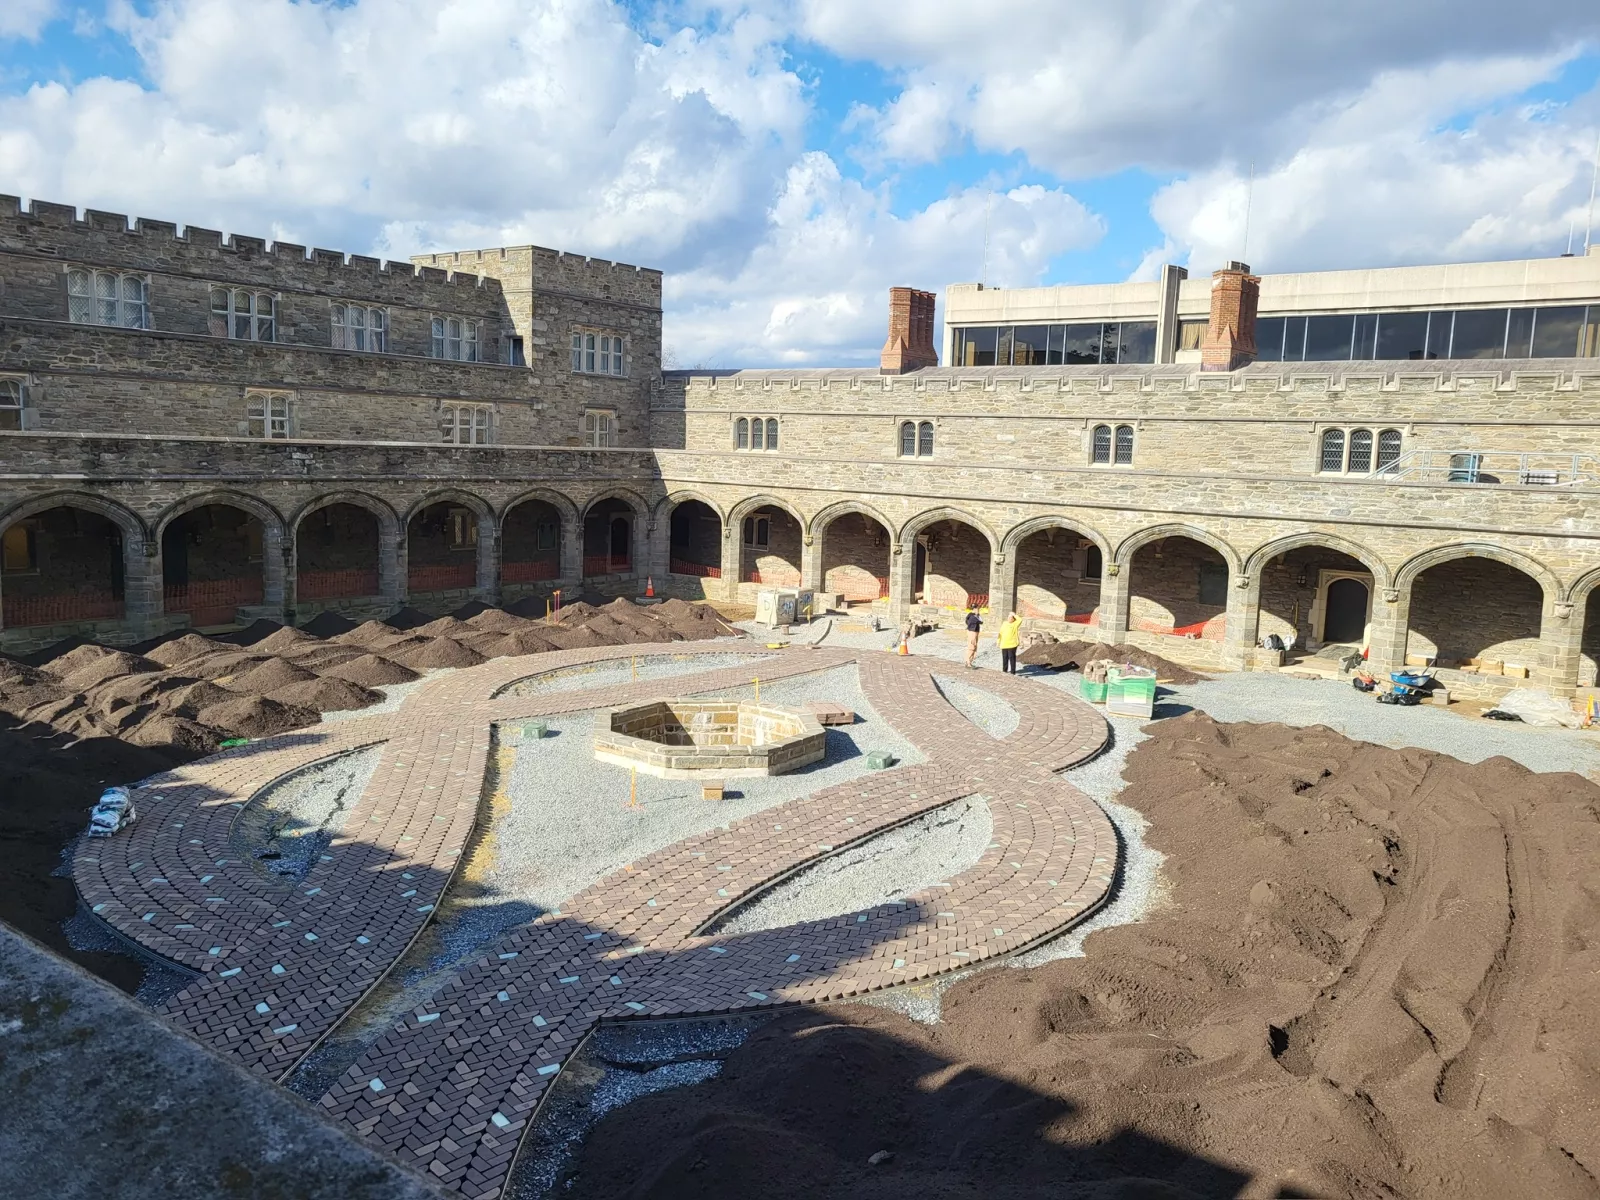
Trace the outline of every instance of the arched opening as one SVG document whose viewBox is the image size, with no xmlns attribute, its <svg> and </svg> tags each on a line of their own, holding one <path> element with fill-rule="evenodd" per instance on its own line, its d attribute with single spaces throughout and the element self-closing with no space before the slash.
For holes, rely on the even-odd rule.
<svg viewBox="0 0 1600 1200">
<path fill-rule="evenodd" d="M 1589 591 L 1585 605 L 1580 612 L 1575 614 L 1575 619 L 1581 616 L 1584 622 L 1580 645 L 1579 686 L 1593 687 L 1600 683 L 1600 585 Z"/>
<path fill-rule="evenodd" d="M 1136 631 L 1221 641 L 1224 637 L 1229 569 L 1223 554 L 1198 540 L 1179 535 L 1153 541 L 1137 549 L 1130 564 L 1130 597 L 1129 628 Z"/>
<path fill-rule="evenodd" d="M 238 611 L 239 607 L 264 604 L 265 531 L 260 519 L 233 505 L 209 504 L 182 513 L 168 522 L 162 533 L 162 555 L 164 608 L 167 613 L 188 614 L 192 627 L 204 628 L 245 623 Z"/>
<path fill-rule="evenodd" d="M 723 535 L 721 519 L 709 504 L 688 498 L 673 507 L 669 520 L 669 570 L 671 574 L 702 578 L 719 579 L 721 575 L 721 562 Z"/>
<path fill-rule="evenodd" d="M 946 609 L 987 608 L 992 550 L 987 534 L 968 523 L 952 518 L 935 522 L 918 533 L 915 540 L 913 593 L 921 603 Z"/>
<path fill-rule="evenodd" d="M 635 511 L 626 501 L 614 497 L 598 501 L 586 514 L 584 525 L 583 560 L 583 578 L 588 579 L 610 575 L 624 575 L 633 572 L 632 552 Z"/>
<path fill-rule="evenodd" d="M 413 515 L 407 525 L 407 592 L 412 603 L 431 604 L 464 602 L 476 586 L 479 540 L 478 513 L 460 502 L 442 501 L 425 506 Z"/>
<path fill-rule="evenodd" d="M 296 597 L 299 602 L 375 597 L 380 594 L 379 567 L 379 523 L 375 514 L 361 506 L 341 502 L 322 507 L 307 514 L 300 521 L 296 537 Z"/>
<path fill-rule="evenodd" d="M 1103 555 L 1093 541 L 1069 529 L 1051 526 L 1035 532 L 1018 543 L 1016 551 L 1016 612 L 1026 618 L 1054 620 L 1092 626 L 1098 624 L 1101 583 L 1103 575 Z"/>
<path fill-rule="evenodd" d="M 61 505 L 11 523 L 0 536 L 1 600 L 5 627 L 40 626 L 98 620 L 118 620 L 124 616 L 124 551 L 122 530 L 111 519 L 85 509 Z"/>
<path fill-rule="evenodd" d="M 1369 644 L 1374 582 L 1371 572 L 1359 559 L 1334 549 L 1314 544 L 1290 549 L 1267 562 L 1259 572 L 1260 592 L 1258 638 L 1277 636 L 1288 649 L 1315 650 L 1327 645 L 1363 649 Z"/>
<path fill-rule="evenodd" d="M 869 603 L 888 596 L 890 583 L 890 553 L 891 531 L 876 519 L 864 513 L 843 513 L 816 530 L 814 537 L 821 539 L 823 591 L 839 594 L 846 603 Z"/>
<path fill-rule="evenodd" d="M 774 506 L 764 506 L 750 512 L 742 518 L 739 533 L 741 541 L 740 581 L 768 587 L 799 587 L 801 580 L 800 568 L 802 533 L 799 521 L 785 510 Z"/>
<path fill-rule="evenodd" d="M 501 544 L 502 560 L 501 568 L 502 590 L 507 599 L 519 598 L 536 590 L 539 584 L 557 580 L 561 573 L 562 523 L 560 510 L 550 502 L 538 499 L 528 499 L 507 511 L 502 522 Z"/>
<path fill-rule="evenodd" d="M 1463 557 L 1434 565 L 1420 573 L 1412 583 L 1406 656 L 1414 664 L 1431 659 L 1435 665 L 1473 669 L 1485 674 L 1524 677 L 1537 665 L 1544 591 L 1538 581 L 1516 567 L 1485 557 Z"/>
</svg>

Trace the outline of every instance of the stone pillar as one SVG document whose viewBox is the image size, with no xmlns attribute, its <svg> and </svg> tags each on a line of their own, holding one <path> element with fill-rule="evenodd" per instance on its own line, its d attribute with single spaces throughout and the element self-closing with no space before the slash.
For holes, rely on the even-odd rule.
<svg viewBox="0 0 1600 1200">
<path fill-rule="evenodd" d="M 1125 643 L 1128 632 L 1131 594 L 1131 579 L 1128 565 L 1112 562 L 1104 563 L 1099 608 L 1099 640 L 1107 644 L 1118 645 Z"/>
<path fill-rule="evenodd" d="M 1257 351 L 1255 333 L 1260 279 L 1250 274 L 1247 264 L 1233 262 L 1213 275 L 1208 333 L 1202 347 L 1202 371 L 1231 371 L 1254 362 Z"/>
<path fill-rule="evenodd" d="M 802 544 L 800 570 L 801 588 L 815 591 L 824 591 L 824 573 L 822 567 L 822 557 L 823 543 L 822 538 L 809 531 L 802 535 Z"/>
<path fill-rule="evenodd" d="M 1259 619 L 1260 593 L 1259 577 L 1239 573 L 1231 578 L 1228 592 L 1223 656 L 1225 665 L 1236 670 L 1248 669 L 1256 642 Z"/>
<path fill-rule="evenodd" d="M 647 579 L 651 571 L 651 547 L 656 529 L 647 517 L 635 514 L 630 517 L 631 525 L 630 557 L 633 575 L 637 582 L 636 593 L 642 595 L 645 590 Z"/>
<path fill-rule="evenodd" d="M 1409 586 L 1403 589 L 1394 587 L 1381 590 L 1375 598 L 1373 607 L 1367 669 L 1375 675 L 1383 675 L 1403 667 L 1409 635 L 1409 608 L 1411 593 Z"/>
<path fill-rule="evenodd" d="M 1001 551 L 992 554 L 989 586 L 990 608 L 996 619 L 1004 619 L 1016 606 L 1016 555 Z"/>
<path fill-rule="evenodd" d="M 743 554 L 741 522 L 730 520 L 724 524 L 721 563 L 721 567 L 724 598 L 729 602 L 736 602 L 738 598 Z"/>
<path fill-rule="evenodd" d="M 477 519 L 478 539 L 477 545 L 475 598 L 489 605 L 499 605 L 501 598 L 501 547 L 498 524 L 491 513 Z"/>
<path fill-rule="evenodd" d="M 154 627 L 164 612 L 162 548 L 159 539 L 148 539 L 124 530 L 122 534 L 124 569 L 124 619 L 138 641 L 157 632 Z"/>
<path fill-rule="evenodd" d="M 574 599 L 581 580 L 583 545 L 583 523 L 581 515 L 570 518 L 564 513 L 560 515 L 559 568 L 559 578 L 556 583 L 571 590 Z"/>
<path fill-rule="evenodd" d="M 892 541 L 890 546 L 889 563 L 890 592 L 888 602 L 888 617 L 897 625 L 906 619 L 912 607 L 915 569 L 915 540 L 908 542 Z"/>
<path fill-rule="evenodd" d="M 653 577 L 659 590 L 664 587 L 670 571 L 670 562 L 671 516 L 670 512 L 662 512 L 657 524 L 650 526 L 649 547 L 646 562 L 646 579 Z"/>
<path fill-rule="evenodd" d="M 286 623 L 298 623 L 297 605 L 298 601 L 298 586 L 297 571 L 298 561 L 297 542 L 298 526 L 295 530 L 287 531 L 281 542 L 280 551 L 284 619 Z"/>
<path fill-rule="evenodd" d="M 1536 685 L 1546 687 L 1554 696 L 1567 698 L 1576 694 L 1585 620 L 1585 607 L 1563 602 L 1552 602 L 1547 596 L 1541 614 L 1539 679 Z"/>
<path fill-rule="evenodd" d="M 936 299 L 935 294 L 904 287 L 890 288 L 890 306 L 888 335 L 880 356 L 880 374 L 896 375 L 938 365 L 938 354 L 932 342 Z"/>
<path fill-rule="evenodd" d="M 383 603 L 393 609 L 404 607 L 408 598 L 408 562 L 407 525 L 403 522 L 390 523 L 380 520 L 378 555 L 379 596 Z"/>
<path fill-rule="evenodd" d="M 1165 263 L 1162 268 L 1160 279 L 1160 308 L 1158 312 L 1156 340 L 1156 364 L 1174 363 L 1178 337 L 1178 304 L 1181 283 L 1189 276 L 1186 268 Z"/>
<path fill-rule="evenodd" d="M 284 531 L 275 525 L 270 525 L 263 523 L 263 553 L 262 564 L 263 586 L 263 604 L 275 612 L 278 620 L 288 623 L 288 610 L 293 601 L 288 589 L 288 580 L 291 573 L 287 542 Z"/>
</svg>

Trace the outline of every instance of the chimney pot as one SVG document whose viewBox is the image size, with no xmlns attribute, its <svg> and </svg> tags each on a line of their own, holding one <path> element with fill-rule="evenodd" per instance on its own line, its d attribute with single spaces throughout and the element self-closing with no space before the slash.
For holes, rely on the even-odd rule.
<svg viewBox="0 0 1600 1200">
<path fill-rule="evenodd" d="M 890 306 L 888 335 L 880 356 L 880 374 L 900 374 L 938 365 L 938 355 L 933 343 L 933 333 L 936 296 L 932 293 L 906 287 L 890 288 Z"/>
</svg>

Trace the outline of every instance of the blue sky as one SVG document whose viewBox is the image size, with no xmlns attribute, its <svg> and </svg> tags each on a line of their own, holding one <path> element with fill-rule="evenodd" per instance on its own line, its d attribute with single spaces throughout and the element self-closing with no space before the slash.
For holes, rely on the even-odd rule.
<svg viewBox="0 0 1600 1200">
<path fill-rule="evenodd" d="M 1239 253 L 1247 179 L 1254 169 L 1250 260 L 1261 271 L 1558 254 L 1575 224 L 1581 241 L 1600 109 L 1600 5 L 1529 0 L 1514 9 L 1480 0 L 1351 1 L 1339 20 L 1312 20 L 1275 0 L 1246 0 L 1205 12 L 1161 1 L 993 0 L 982 10 L 999 39 L 975 34 L 970 3 L 924 0 L 915 10 L 840 0 L 612 2 L 608 0 L 142 0 L 138 3 L 8 0 L 0 17 L 0 191 L 386 256 L 529 240 L 668 270 L 667 339 L 683 364 L 843 364 L 872 361 L 883 332 L 883 290 L 898 283 L 933 288 L 980 277 L 1000 286 L 1148 279 L 1164 260 L 1204 271 Z"/>
</svg>

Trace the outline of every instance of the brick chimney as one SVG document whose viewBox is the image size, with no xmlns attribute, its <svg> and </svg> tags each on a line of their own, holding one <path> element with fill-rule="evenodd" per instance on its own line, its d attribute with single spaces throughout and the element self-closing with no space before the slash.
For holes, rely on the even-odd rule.
<svg viewBox="0 0 1600 1200">
<path fill-rule="evenodd" d="M 933 343 L 933 333 L 936 296 L 932 293 L 904 287 L 890 288 L 890 300 L 888 336 L 880 355 L 880 374 L 901 374 L 938 365 L 938 355 Z"/>
<path fill-rule="evenodd" d="M 1251 274 L 1247 264 L 1232 262 L 1213 274 L 1208 333 L 1201 347 L 1203 371 L 1231 371 L 1254 362 L 1257 352 L 1255 335 L 1260 279 Z"/>
</svg>

